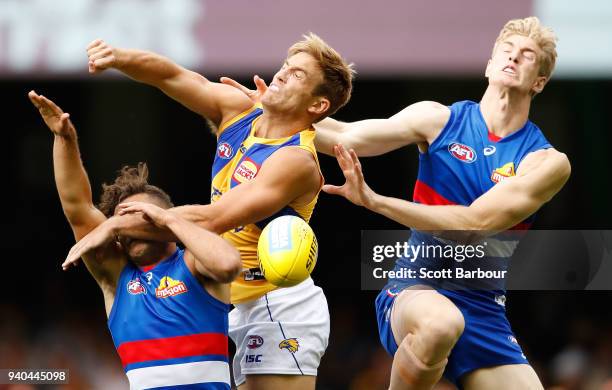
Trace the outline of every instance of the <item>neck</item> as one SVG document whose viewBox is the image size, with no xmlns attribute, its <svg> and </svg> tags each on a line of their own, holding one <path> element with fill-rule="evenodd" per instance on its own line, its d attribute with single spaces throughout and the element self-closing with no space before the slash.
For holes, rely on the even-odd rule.
<svg viewBox="0 0 612 390">
<path fill-rule="evenodd" d="M 299 117 L 294 114 L 280 114 L 264 110 L 263 114 L 258 119 L 255 130 L 255 136 L 262 138 L 282 138 L 287 137 L 312 126 L 312 120 L 308 117 Z"/>
<path fill-rule="evenodd" d="M 176 243 L 168 243 L 161 248 L 151 248 L 137 257 L 132 257 L 132 261 L 138 266 L 143 267 L 154 265 L 171 256 L 176 250 Z"/>
<path fill-rule="evenodd" d="M 517 91 L 513 91 L 506 88 L 501 89 L 491 85 L 489 85 L 480 103 L 480 108 L 489 131 L 499 137 L 504 137 L 518 130 L 524 126 L 528 118 L 531 101 L 531 96 L 525 94 Z"/>
</svg>

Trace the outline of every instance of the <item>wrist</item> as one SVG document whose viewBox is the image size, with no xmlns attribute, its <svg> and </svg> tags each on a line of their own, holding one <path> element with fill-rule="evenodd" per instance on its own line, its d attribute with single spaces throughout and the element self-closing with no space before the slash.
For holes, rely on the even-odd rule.
<svg viewBox="0 0 612 390">
<path fill-rule="evenodd" d="M 368 196 L 366 196 L 366 200 L 364 204 L 365 207 L 370 210 L 376 212 L 380 209 L 380 206 L 382 202 L 382 196 L 378 194 L 371 190 L 370 189 Z"/>
</svg>

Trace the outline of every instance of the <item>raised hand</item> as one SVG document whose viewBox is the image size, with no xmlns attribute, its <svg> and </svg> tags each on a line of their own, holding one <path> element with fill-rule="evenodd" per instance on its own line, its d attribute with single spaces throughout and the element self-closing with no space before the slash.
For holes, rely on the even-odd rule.
<svg viewBox="0 0 612 390">
<path fill-rule="evenodd" d="M 93 230 L 74 245 L 69 252 L 65 260 L 61 265 L 63 270 L 67 270 L 71 265 L 76 266 L 78 263 L 81 257 L 101 247 L 105 246 L 115 239 L 110 223 L 111 219 L 99 225 Z"/>
<path fill-rule="evenodd" d="M 41 116 L 49 128 L 55 135 L 64 136 L 75 134 L 76 131 L 72 123 L 69 118 L 69 114 L 63 112 L 61 108 L 54 103 L 54 102 L 32 90 L 28 94 L 28 96 L 33 105 L 38 109 Z"/>
<path fill-rule="evenodd" d="M 166 227 L 173 215 L 170 211 L 161 208 L 151 203 L 139 202 L 126 202 L 117 206 L 118 215 L 123 215 L 135 213 L 142 213 L 144 218 L 159 227 Z"/>
<path fill-rule="evenodd" d="M 109 45 L 104 41 L 100 39 L 96 39 L 88 45 L 87 49 L 89 73 L 94 74 L 99 73 L 106 69 L 114 67 L 116 63 L 115 49 Z"/>
<path fill-rule="evenodd" d="M 326 193 L 342 196 L 358 206 L 370 207 L 376 194 L 370 188 L 365 181 L 359 160 L 354 150 L 348 151 L 340 144 L 334 146 L 334 153 L 345 177 L 346 181 L 344 185 L 340 186 L 328 185 L 324 185 L 322 189 Z"/>
<path fill-rule="evenodd" d="M 256 90 L 252 90 L 232 79 L 227 77 L 221 77 L 220 82 L 238 89 L 246 95 L 255 104 L 259 103 L 263 95 L 268 88 L 264 80 L 259 77 L 260 76 L 255 75 L 253 79 L 256 86 Z"/>
</svg>

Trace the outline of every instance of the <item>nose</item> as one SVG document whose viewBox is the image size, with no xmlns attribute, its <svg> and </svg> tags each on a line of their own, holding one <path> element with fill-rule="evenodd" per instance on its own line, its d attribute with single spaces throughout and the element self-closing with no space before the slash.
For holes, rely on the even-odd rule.
<svg viewBox="0 0 612 390">
<path fill-rule="evenodd" d="M 517 50 L 512 50 L 510 53 L 509 60 L 515 63 L 518 63 L 519 55 L 519 51 Z"/>
</svg>

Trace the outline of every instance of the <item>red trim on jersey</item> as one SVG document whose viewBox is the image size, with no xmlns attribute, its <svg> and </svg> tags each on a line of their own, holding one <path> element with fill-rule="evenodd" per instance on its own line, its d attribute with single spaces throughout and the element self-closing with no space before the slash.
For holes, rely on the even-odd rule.
<svg viewBox="0 0 612 390">
<path fill-rule="evenodd" d="M 120 345 L 117 349 L 124 367 L 130 364 L 148 361 L 169 359 L 203 355 L 219 355 L 228 356 L 228 342 L 227 335 L 219 333 L 203 333 L 191 335 L 127 342 Z"/>
<path fill-rule="evenodd" d="M 496 135 L 489 130 L 487 130 L 488 132 L 488 139 L 493 142 L 497 142 L 501 140 L 504 137 L 500 137 Z"/>
<path fill-rule="evenodd" d="M 528 223 L 522 222 L 524 223 L 520 223 L 510 228 L 509 230 L 527 230 L 531 227 L 532 223 Z"/>
<path fill-rule="evenodd" d="M 143 266 L 139 268 L 143 271 L 141 272 L 147 272 L 153 269 L 158 264 L 151 264 L 153 265 Z"/>
<path fill-rule="evenodd" d="M 416 202 L 428 205 L 455 205 L 456 203 L 447 199 L 443 196 L 436 192 L 433 188 L 429 186 L 425 183 L 419 180 L 417 180 L 415 184 L 413 196 L 413 200 Z"/>
</svg>

